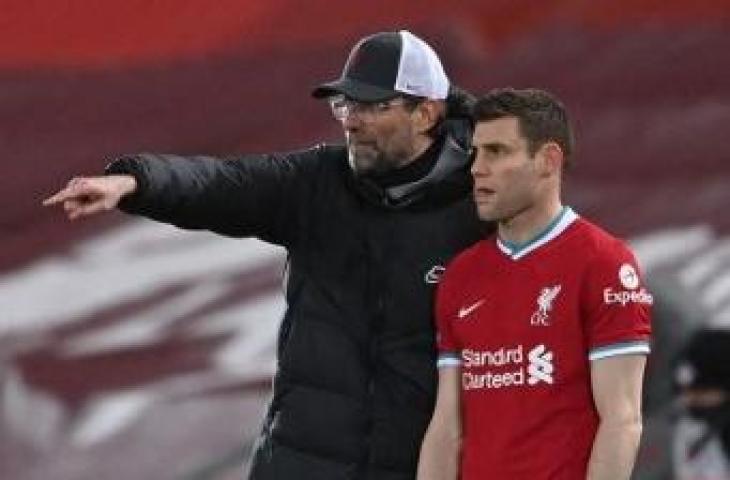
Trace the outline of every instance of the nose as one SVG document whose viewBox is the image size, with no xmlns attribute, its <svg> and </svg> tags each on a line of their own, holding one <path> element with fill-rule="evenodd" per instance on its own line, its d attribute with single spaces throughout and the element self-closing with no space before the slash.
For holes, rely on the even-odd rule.
<svg viewBox="0 0 730 480">
<path fill-rule="evenodd" d="M 482 177 L 487 176 L 491 173 L 487 165 L 487 163 L 478 152 L 474 157 L 470 170 L 471 175 L 474 177 Z"/>
</svg>

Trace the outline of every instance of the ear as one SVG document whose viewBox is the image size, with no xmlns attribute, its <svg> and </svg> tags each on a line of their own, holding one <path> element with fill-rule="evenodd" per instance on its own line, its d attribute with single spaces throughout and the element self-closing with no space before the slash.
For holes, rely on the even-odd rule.
<svg viewBox="0 0 730 480">
<path fill-rule="evenodd" d="M 555 142 L 549 141 L 541 146 L 537 153 L 538 163 L 538 168 L 541 176 L 547 177 L 550 176 L 559 175 L 562 170 L 565 158 L 561 147 Z"/>
<path fill-rule="evenodd" d="M 443 102 L 431 100 L 424 100 L 418 104 L 413 112 L 414 126 L 419 133 L 424 134 L 430 130 L 438 121 L 440 117 L 444 115 L 445 107 L 445 103 Z"/>
</svg>

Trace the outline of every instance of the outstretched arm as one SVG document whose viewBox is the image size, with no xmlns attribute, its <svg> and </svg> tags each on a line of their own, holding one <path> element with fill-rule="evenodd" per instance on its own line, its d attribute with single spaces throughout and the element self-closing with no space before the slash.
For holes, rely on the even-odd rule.
<svg viewBox="0 0 730 480">
<path fill-rule="evenodd" d="M 594 441 L 588 468 L 587 480 L 626 480 L 630 478 L 638 449 L 642 429 L 641 412 L 641 396 L 643 375 L 646 359 L 645 355 L 619 355 L 591 362 L 591 380 L 594 400 L 600 419 L 598 430 Z"/>
<path fill-rule="evenodd" d="M 117 207 L 124 211 L 188 229 L 205 229 L 231 236 L 255 236 L 276 244 L 291 245 L 303 221 L 301 214 L 311 203 L 310 196 L 315 189 L 315 182 L 321 178 L 317 174 L 324 147 L 278 155 L 250 155 L 226 159 L 203 156 L 190 156 L 147 154 L 122 156 L 107 167 L 107 176 L 79 178 L 72 180 L 64 189 L 45 201 L 45 205 L 62 204 L 71 219 L 94 214 Z"/>
<path fill-rule="evenodd" d="M 461 441 L 461 418 L 460 395 L 461 369 L 457 366 L 445 366 L 439 368 L 439 373 L 437 397 L 435 409 L 422 443 L 418 466 L 417 480 L 457 480 L 459 476 Z"/>
</svg>

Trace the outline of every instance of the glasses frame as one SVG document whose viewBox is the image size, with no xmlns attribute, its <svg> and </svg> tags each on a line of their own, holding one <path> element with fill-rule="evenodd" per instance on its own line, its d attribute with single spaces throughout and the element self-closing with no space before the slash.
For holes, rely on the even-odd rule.
<svg viewBox="0 0 730 480">
<path fill-rule="evenodd" d="M 399 105 L 413 109 L 418 102 L 406 97 L 400 96 L 386 100 L 373 102 L 369 102 L 359 101 L 348 98 L 344 95 L 336 95 L 328 98 L 328 102 L 333 116 L 337 121 L 343 121 L 352 116 L 356 116 L 363 121 L 371 121 Z"/>
</svg>

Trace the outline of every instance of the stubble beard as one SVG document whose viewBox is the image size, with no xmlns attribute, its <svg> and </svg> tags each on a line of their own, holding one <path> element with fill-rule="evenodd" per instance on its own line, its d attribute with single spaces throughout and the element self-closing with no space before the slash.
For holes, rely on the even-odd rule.
<svg viewBox="0 0 730 480">
<path fill-rule="evenodd" d="M 348 154 L 350 166 L 355 173 L 359 175 L 366 175 L 370 173 L 381 171 L 383 169 L 382 164 L 385 163 L 382 153 L 373 147 L 357 147 L 353 145 L 348 145 Z"/>
<path fill-rule="evenodd" d="M 386 173 L 397 168 L 406 163 L 405 156 L 388 155 L 384 152 L 376 147 L 371 145 L 356 147 L 350 144 L 348 147 L 348 157 L 350 166 L 355 173 L 360 176 L 367 175 L 376 175 Z"/>
</svg>

